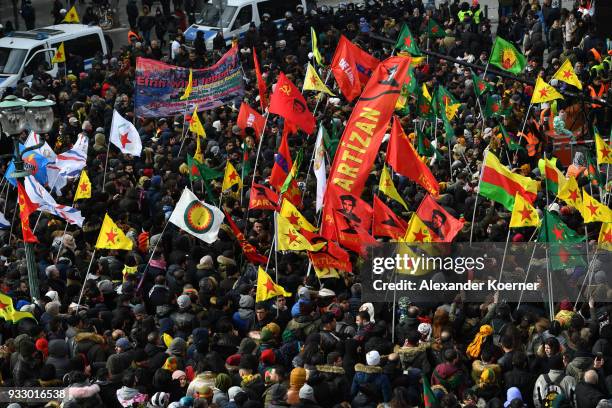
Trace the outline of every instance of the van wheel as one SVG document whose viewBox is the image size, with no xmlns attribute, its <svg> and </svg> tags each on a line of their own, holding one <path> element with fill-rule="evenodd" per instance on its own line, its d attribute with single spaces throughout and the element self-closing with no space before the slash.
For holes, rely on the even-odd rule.
<svg viewBox="0 0 612 408">
<path fill-rule="evenodd" d="M 104 38 L 106 42 L 108 51 L 108 55 L 112 55 L 113 47 L 113 42 L 111 38 L 108 34 L 104 34 Z"/>
</svg>

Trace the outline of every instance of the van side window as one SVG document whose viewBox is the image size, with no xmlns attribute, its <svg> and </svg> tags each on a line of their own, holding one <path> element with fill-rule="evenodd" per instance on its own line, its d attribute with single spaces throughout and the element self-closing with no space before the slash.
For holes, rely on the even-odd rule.
<svg viewBox="0 0 612 408">
<path fill-rule="evenodd" d="M 297 6 L 302 4 L 301 0 L 266 0 L 258 3 L 257 4 L 260 19 L 263 19 L 263 14 L 266 13 L 270 14 L 272 20 L 277 20 L 285 18 L 285 12 L 289 11 L 293 13 L 295 12 Z"/>
<path fill-rule="evenodd" d="M 235 21 L 233 25 L 232 30 L 236 30 L 245 25 L 249 24 L 253 20 L 252 5 L 243 6 L 239 11 Z"/>
<path fill-rule="evenodd" d="M 98 54 L 102 54 L 103 51 L 100 38 L 98 34 L 91 34 L 86 36 L 85 36 L 68 40 L 64 42 L 65 51 L 67 55 L 78 55 L 84 59 L 88 59 L 93 58 Z"/>
<path fill-rule="evenodd" d="M 25 66 L 24 71 L 24 75 L 32 75 L 37 72 L 39 65 L 43 65 L 47 70 L 47 63 L 45 55 L 47 53 L 41 52 L 37 53 L 39 54 L 34 55 L 36 52 L 43 49 L 43 45 L 31 49 L 25 60 L 30 62 Z"/>
</svg>

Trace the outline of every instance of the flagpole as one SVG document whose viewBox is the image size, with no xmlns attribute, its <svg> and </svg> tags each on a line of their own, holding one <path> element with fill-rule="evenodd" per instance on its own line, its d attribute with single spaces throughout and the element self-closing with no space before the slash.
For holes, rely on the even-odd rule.
<svg viewBox="0 0 612 408">
<path fill-rule="evenodd" d="M 479 176 L 479 181 L 477 186 L 475 190 L 476 196 L 474 204 L 473 214 L 471 222 L 470 234 L 470 238 L 469 242 L 471 247 L 473 236 L 473 234 L 475 219 L 477 209 L 479 194 L 479 189 L 482 178 L 482 172 L 484 168 L 485 158 L 486 160 L 486 154 L 488 154 L 488 151 L 486 151 L 483 158 L 483 164 L 481 168 L 481 172 Z"/>
<path fill-rule="evenodd" d="M 275 275 L 276 283 L 278 283 L 278 256 L 277 258 L 278 250 L 278 239 L 274 239 L 274 248 L 275 268 Z M 274 220 L 275 236 L 278 235 L 278 227 L 277 216 L 278 212 L 274 210 Z"/>
<path fill-rule="evenodd" d="M 537 243 L 535 241 L 532 253 L 530 257 L 524 281 L 523 282 L 523 288 L 524 288 L 528 278 L 530 271 L 534 255 L 537 247 Z M 517 309 L 519 309 L 520 308 L 524 292 L 524 289 L 522 289 L 520 295 L 518 302 Z M 537 232 L 537 227 L 534 233 L 534 235 L 536 230 Z"/>
<path fill-rule="evenodd" d="M 501 264 L 500 272 L 499 276 L 498 281 L 501 282 L 503 271 L 504 266 L 507 253 L 508 246 L 511 232 L 511 228 L 509 226 L 508 228 L 508 232 L 506 240 L 505 245 L 504 251 Z"/>
<path fill-rule="evenodd" d="M 599 248 L 597 247 L 595 250 L 593 257 L 589 263 L 588 258 L 587 256 L 587 273 L 586 273 L 582 284 L 579 292 L 578 292 L 576 301 L 574 307 L 575 310 L 576 308 L 588 277 L 589 281 L 589 284 L 587 285 L 591 286 L 592 272 L 592 266 L 594 262 L 596 259 Z"/>
<path fill-rule="evenodd" d="M 258 161 L 263 140 L 263 138 L 267 124 L 269 113 L 267 110 L 264 115 L 265 119 L 263 128 L 260 135 L 259 140 L 256 157 L 254 166 L 253 171 L 253 175 L 252 179 L 251 188 L 254 183 Z"/>
<path fill-rule="evenodd" d="M 105 192 L 105 183 L 107 168 L 109 155 L 110 147 L 110 138 L 108 142 L 107 149 L 105 163 L 103 178 L 102 188 L 102 192 Z"/>
<path fill-rule="evenodd" d="M 158 246 L 159 242 L 163 239 L 163 235 L 170 221 L 166 221 L 164 226 L 160 234 L 160 237 L 156 242 L 151 252 L 151 256 L 150 256 L 144 269 L 140 280 L 137 287 L 136 292 L 138 293 L 140 290 L 144 281 L 144 279 L 152 258 Z"/>
<path fill-rule="evenodd" d="M 528 107 L 528 109 L 525 115 L 525 117 L 520 134 L 519 138 L 518 145 L 520 145 L 523 137 L 526 126 L 529 116 L 530 111 L 532 107 L 532 106 L 531 102 Z M 514 159 L 516 159 L 518 155 L 518 150 L 517 150 L 514 155 Z"/>
<path fill-rule="evenodd" d="M 56 264 L 58 260 L 62 249 L 63 247 L 63 236 L 66 234 L 69 223 L 66 219 L 66 223 L 62 236 L 62 240 L 61 238 L 60 243 L 56 258 L 55 259 Z M 74 207 L 76 200 L 76 193 L 73 199 L 72 206 L 73 207 Z M 78 190 L 78 186 L 77 184 L 77 188 Z"/>
<path fill-rule="evenodd" d="M 77 312 L 79 310 L 83 294 L 84 294 L 84 290 L 88 280 L 90 270 L 94 261 L 96 252 L 96 248 L 94 246 L 94 250 L 91 257 L 89 265 L 87 269 L 82 287 L 80 293 L 77 305 Z"/>
<path fill-rule="evenodd" d="M 10 247 L 11 242 L 13 227 L 18 207 L 18 200 L 17 198 L 14 211 L 11 222 L 11 227 L 9 233 L 9 239 L 8 244 Z"/>
<path fill-rule="evenodd" d="M 490 61 L 489 62 L 490 58 L 489 58 L 485 67 L 485 69 L 483 73 L 483 80 L 486 80 L 486 74 L 488 70 Z"/>
<path fill-rule="evenodd" d="M 34 227 L 32 230 L 32 231 L 34 234 L 36 230 L 42 215 L 42 212 L 39 208 L 39 214 Z M 54 181 L 54 182 L 50 189 L 51 193 L 53 191 L 57 182 L 59 178 L 59 173 L 58 175 Z"/>
</svg>

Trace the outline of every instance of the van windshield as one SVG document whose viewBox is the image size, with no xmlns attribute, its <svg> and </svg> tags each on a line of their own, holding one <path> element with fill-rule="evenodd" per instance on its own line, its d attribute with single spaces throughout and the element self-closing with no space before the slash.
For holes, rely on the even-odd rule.
<svg viewBox="0 0 612 408">
<path fill-rule="evenodd" d="M 20 49 L 12 48 L 0 47 L 0 73 L 5 74 L 18 74 L 20 71 L 27 53 L 27 49 Z"/>
<path fill-rule="evenodd" d="M 203 6 L 198 18 L 195 24 L 212 27 L 223 28 L 228 28 L 236 11 L 237 7 L 233 6 L 225 6 L 222 11 L 217 7 L 210 3 L 205 3 Z"/>
</svg>

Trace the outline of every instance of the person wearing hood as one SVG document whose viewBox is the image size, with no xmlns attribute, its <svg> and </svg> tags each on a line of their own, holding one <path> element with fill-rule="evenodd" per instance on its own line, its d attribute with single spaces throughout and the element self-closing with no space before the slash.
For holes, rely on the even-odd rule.
<svg viewBox="0 0 612 408">
<path fill-rule="evenodd" d="M 80 407 L 96 407 L 101 405 L 102 401 L 99 395 L 100 389 L 99 384 L 89 384 L 84 373 L 76 371 L 72 371 L 65 377 L 71 384 L 65 389 L 66 393 L 63 402 L 63 406 L 68 406 L 71 401 L 73 401 Z"/>
<path fill-rule="evenodd" d="M 378 351 L 372 350 L 366 354 L 366 359 L 367 365 L 359 363 L 355 365 L 355 373 L 351 387 L 351 395 L 354 399 L 362 388 L 368 388 L 369 387 L 375 389 L 378 395 L 376 396 L 377 402 L 389 402 L 391 398 L 391 385 L 389 379 L 380 366 L 380 355 Z"/>
<path fill-rule="evenodd" d="M 431 381 L 431 385 L 441 385 L 450 392 L 456 392 L 461 396 L 466 385 L 465 376 L 463 372 L 459 367 L 459 356 L 456 350 L 452 349 L 448 349 L 444 351 L 444 362 L 436 366 L 432 374 Z"/>
<path fill-rule="evenodd" d="M 231 379 L 228 374 L 224 373 L 220 373 L 216 376 L 214 386 L 212 390 L 213 392 L 212 403 L 217 405 L 220 408 L 224 408 L 229 402 L 228 390 L 231 386 Z"/>
<path fill-rule="evenodd" d="M 234 323 L 237 328 L 240 335 L 244 337 L 248 332 L 249 328 L 253 325 L 255 321 L 254 304 L 254 300 L 252 296 L 248 295 L 241 295 L 239 302 L 239 309 L 233 314 L 232 319 Z"/>
<path fill-rule="evenodd" d="M 238 386 L 233 386 L 228 389 L 228 397 L 229 401 L 227 405 L 226 404 L 226 408 L 239 408 L 239 406 L 235 400 L 240 394 L 244 394 L 244 391 Z"/>
<path fill-rule="evenodd" d="M 181 294 L 177 299 L 178 311 L 172 314 L 171 317 L 175 324 L 176 332 L 177 336 L 186 338 L 192 332 L 195 319 L 195 316 L 192 312 L 192 303 L 190 297 L 185 294 Z"/>
<path fill-rule="evenodd" d="M 41 366 L 41 360 L 36 355 L 37 352 L 35 348 L 35 344 L 28 337 L 20 341 L 17 348 L 18 354 L 16 362 L 13 369 L 14 386 L 24 386 L 27 382 L 38 379 L 38 372 Z"/>
<path fill-rule="evenodd" d="M 70 363 L 68 345 L 65 340 L 51 340 L 49 343 L 49 357 L 47 358 L 46 363 L 54 366 L 56 373 L 56 378 L 61 379 L 69 372 L 70 368 Z"/>
<path fill-rule="evenodd" d="M 148 396 L 139 392 L 137 388 L 138 384 L 138 378 L 133 370 L 128 370 L 123 376 L 122 380 L 123 386 L 116 391 L 117 398 L 119 402 L 122 406 L 126 408 L 134 406 L 143 403 L 147 400 Z"/>
<path fill-rule="evenodd" d="M 175 337 L 171 342 L 166 352 L 169 356 L 176 357 L 177 363 L 177 369 L 181 369 L 181 370 L 185 368 L 185 360 L 187 344 L 185 340 L 179 337 Z"/>
</svg>

